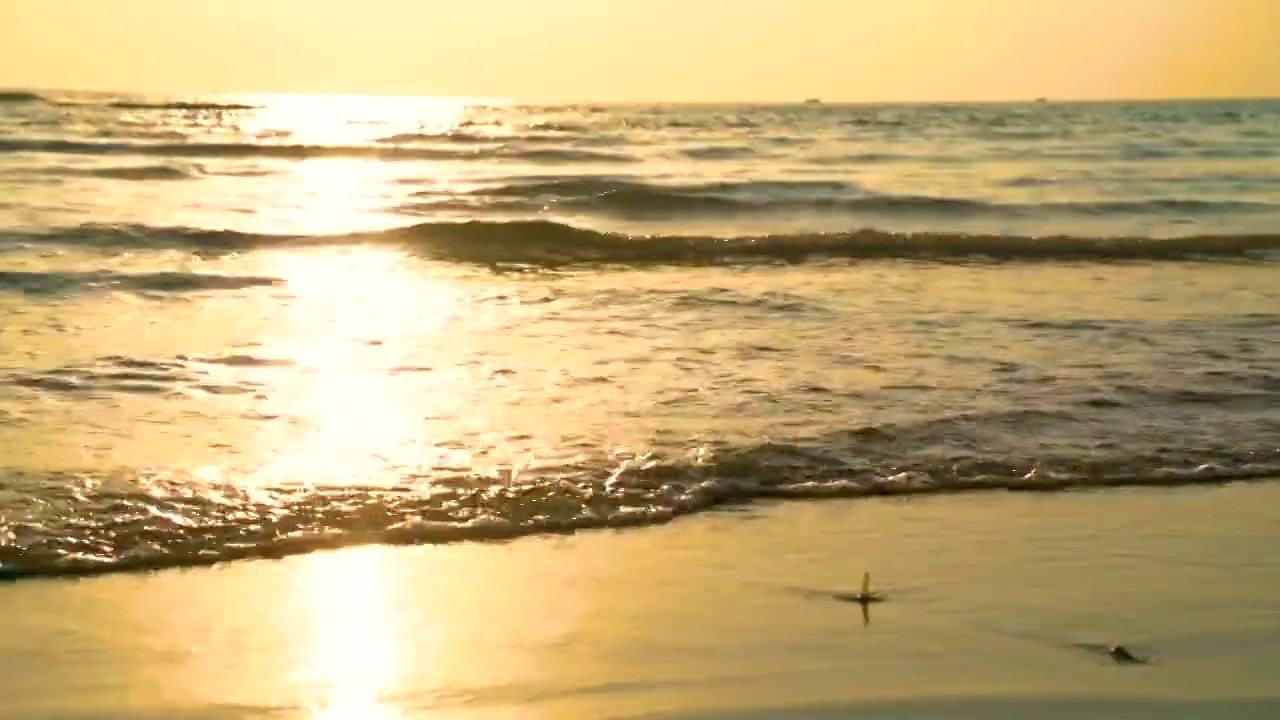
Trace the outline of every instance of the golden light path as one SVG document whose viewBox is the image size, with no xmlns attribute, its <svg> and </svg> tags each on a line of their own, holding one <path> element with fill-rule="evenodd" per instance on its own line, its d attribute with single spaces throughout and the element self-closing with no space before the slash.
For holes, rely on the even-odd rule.
<svg viewBox="0 0 1280 720">
<path fill-rule="evenodd" d="M 242 97 L 244 103 L 262 106 L 236 121 L 239 131 L 259 138 L 263 142 L 294 146 L 347 148 L 364 147 L 373 150 L 395 146 L 397 137 L 413 139 L 448 135 L 464 127 L 479 106 L 476 100 L 441 98 L 392 98 L 371 96 L 271 95 Z M 403 194 L 387 187 L 397 179 L 398 165 L 373 158 L 320 156 L 297 162 L 289 161 L 290 173 L 278 179 L 274 174 L 260 190 L 261 200 L 253 214 L 254 231 L 284 234 L 320 235 L 379 230 L 412 223 L 410 219 L 394 213 L 386 204 Z M 451 186 L 456 171 L 446 163 L 435 163 L 437 186 Z"/>
<path fill-rule="evenodd" d="M 415 463 L 412 446 L 421 446 L 422 419 L 430 410 L 422 406 L 439 392 L 408 393 L 393 381 L 392 368 L 421 362 L 446 341 L 439 332 L 463 308 L 457 291 L 445 277 L 433 277 L 411 266 L 402 250 L 371 245 L 298 248 L 270 256 L 267 271 L 285 281 L 287 292 L 280 329 L 263 342 L 295 366 L 283 386 L 277 386 L 268 411 L 295 419 L 287 431 L 264 438 L 262 456 L 270 458 L 258 470 L 262 482 L 294 482 L 372 485 L 390 481 L 389 468 Z M 373 211 L 381 185 L 388 180 L 376 161 L 321 159 L 299 163 L 295 172 L 268 195 L 274 232 L 306 235 L 350 232 L 406 224 Z M 257 120 L 267 127 L 288 127 L 295 141 L 310 143 L 361 144 L 395 132 L 440 132 L 457 124 L 468 107 L 462 102 L 305 96 L 272 99 Z"/>
<path fill-rule="evenodd" d="M 387 696 L 396 688 L 402 664 L 397 661 L 405 654 L 396 625 L 401 619 L 389 604 L 389 581 L 384 564 L 388 556 L 380 552 L 347 551 L 310 557 L 308 572 L 299 578 L 306 584 L 302 589 L 310 599 L 312 633 L 308 658 L 300 674 L 313 693 L 312 720 L 399 720 L 403 714 Z M 415 641 L 420 647 L 424 640 L 420 635 Z"/>
<path fill-rule="evenodd" d="M 259 469 L 262 481 L 315 482 L 367 485 L 392 482 L 390 468 L 419 464 L 424 416 L 431 414 L 428 403 L 448 401 L 439 394 L 448 390 L 434 382 L 430 392 L 406 393 L 404 381 L 397 384 L 393 369 L 421 362 L 446 340 L 439 331 L 460 309 L 459 297 L 446 280 L 431 279 L 400 265 L 406 260 L 401 253 L 377 248 L 355 247 L 293 253 L 278 260 L 278 275 L 285 278 L 292 295 L 288 310 L 287 329 L 271 344 L 296 365 L 287 386 L 279 388 L 278 411 L 295 418 L 288 432 L 305 428 L 300 436 L 291 436 L 279 454 Z M 274 446 L 279 437 L 266 439 Z"/>
<path fill-rule="evenodd" d="M 278 331 L 263 339 L 264 346 L 293 365 L 267 396 L 273 411 L 293 419 L 264 432 L 258 481 L 268 485 L 286 482 L 325 485 L 389 485 L 397 482 L 396 467 L 423 463 L 423 448 L 429 446 L 422 418 L 430 413 L 429 403 L 448 388 L 408 385 L 396 376 L 395 367 L 424 362 L 446 339 L 441 333 L 451 318 L 463 311 L 457 291 L 448 280 L 423 273 L 398 249 L 369 245 L 299 248 L 270 256 L 270 272 L 286 282 L 287 294 Z M 299 608 L 307 615 L 310 636 L 296 672 L 314 720 L 397 720 L 404 716 L 391 696 L 403 685 L 410 654 L 414 673 L 425 672 L 423 652 L 439 618 L 411 619 L 396 607 L 398 592 L 384 553 L 358 549 L 310 556 L 294 588 Z M 269 198 L 279 232 L 305 234 L 340 232 L 390 224 L 373 212 L 384 175 L 377 162 L 323 159 L 301 163 L 295 173 Z M 398 132 L 441 131 L 456 123 L 464 106 L 450 103 L 371 103 L 370 99 L 311 98 L 268 105 L 264 125 L 292 127 L 293 141 L 314 144 L 358 144 Z M 412 654 L 402 639 L 411 625 L 414 637 Z"/>
</svg>

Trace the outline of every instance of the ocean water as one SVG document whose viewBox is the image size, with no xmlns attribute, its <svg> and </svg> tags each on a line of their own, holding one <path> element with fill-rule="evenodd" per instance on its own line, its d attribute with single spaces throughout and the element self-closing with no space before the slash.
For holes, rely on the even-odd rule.
<svg viewBox="0 0 1280 720">
<path fill-rule="evenodd" d="M 16 91 L 0 94 L 0 575 L 10 578 L 205 564 L 361 543 L 424 543 L 640 525 L 754 500 L 1265 480 L 1280 471 L 1280 101 L 989 105 L 527 106 L 492 101 L 270 96 L 176 98 Z"/>
</svg>

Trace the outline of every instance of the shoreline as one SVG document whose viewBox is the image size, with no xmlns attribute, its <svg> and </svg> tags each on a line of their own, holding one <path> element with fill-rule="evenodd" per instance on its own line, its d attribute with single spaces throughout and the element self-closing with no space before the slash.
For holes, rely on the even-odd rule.
<svg viewBox="0 0 1280 720">
<path fill-rule="evenodd" d="M 621 717 L 948 717 L 1075 717 L 1085 706 L 1107 717 L 1148 717 L 1168 707 L 1274 714 L 1280 703 L 1272 684 L 1280 625 L 1280 560 L 1273 555 L 1280 485 L 1252 483 L 1163 492 L 1138 489 L 1103 493 L 997 494 L 756 505 L 743 512 L 711 512 L 660 527 L 482 543 L 403 547 L 369 546 L 175 572 L 109 575 L 66 582 L 0 584 L 0 612 L 8 639 L 0 663 L 15 670 L 0 682 L 14 718 L 208 717 L 212 718 Z M 1122 667 L 1072 647 L 1070 643 L 1114 641 L 1157 655 L 1156 666 Z M 890 601 L 874 605 L 865 627 L 857 607 L 831 600 L 829 594 L 854 589 L 865 568 Z"/>
<path fill-rule="evenodd" d="M 757 485 L 745 491 L 735 486 L 719 489 L 729 499 L 709 498 L 688 507 L 663 507 L 601 519 L 576 519 L 569 521 L 548 521 L 536 527 L 516 525 L 501 520 L 466 523 L 425 523 L 364 533 L 365 537 L 339 537 L 325 536 L 280 538 L 280 545 L 244 547 L 234 551 L 223 549 L 218 557 L 138 557 L 105 561 L 90 556 L 77 565 L 21 567 L 0 562 L 0 586 L 31 581 L 88 578 L 120 574 L 149 574 L 164 571 L 218 567 L 230 563 L 264 560 L 279 560 L 320 552 L 369 547 L 447 546 L 462 543 L 507 543 L 528 538 L 571 536 L 583 533 L 657 527 L 709 513 L 747 511 L 778 502 L 852 501 L 885 498 L 927 498 L 990 493 L 1034 494 L 1069 494 L 1146 489 L 1171 490 L 1280 482 L 1272 468 L 1223 472 L 1205 465 L 1190 471 L 1084 481 L 1029 474 L 1013 480 L 980 477 L 955 480 L 953 484 L 940 486 L 925 474 L 903 473 L 900 484 L 854 482 L 769 487 Z"/>
</svg>

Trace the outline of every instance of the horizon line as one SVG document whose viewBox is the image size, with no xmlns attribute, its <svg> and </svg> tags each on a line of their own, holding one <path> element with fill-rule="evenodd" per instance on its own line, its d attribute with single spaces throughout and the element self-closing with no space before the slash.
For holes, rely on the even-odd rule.
<svg viewBox="0 0 1280 720">
<path fill-rule="evenodd" d="M 258 96 L 303 97 L 358 97 L 400 100 L 433 100 L 535 105 L 571 106 L 576 105 L 701 105 L 706 106 L 729 105 L 798 105 L 811 104 L 835 106 L 914 105 L 984 105 L 1041 103 L 1076 104 L 1189 102 L 1255 102 L 1280 101 L 1280 95 L 1199 95 L 1132 97 L 1117 96 L 1081 97 L 1055 97 L 1050 95 L 1021 98 L 979 99 L 886 99 L 882 100 L 824 99 L 820 95 L 799 96 L 794 99 L 592 99 L 573 99 L 545 100 L 487 95 L 468 95 L 355 92 L 337 90 L 315 91 L 235 91 L 229 90 L 207 91 L 180 91 L 58 88 L 20 85 L 10 86 L 0 85 L 0 93 L 24 92 L 42 96 L 46 94 L 82 94 L 128 96 L 206 97 L 211 96 L 233 97 Z"/>
</svg>

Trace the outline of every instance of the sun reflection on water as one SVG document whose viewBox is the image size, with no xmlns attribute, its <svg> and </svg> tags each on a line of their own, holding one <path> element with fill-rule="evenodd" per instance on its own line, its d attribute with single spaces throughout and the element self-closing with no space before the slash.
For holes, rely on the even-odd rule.
<svg viewBox="0 0 1280 720">
<path fill-rule="evenodd" d="M 293 418 L 282 443 L 277 423 L 266 438 L 268 459 L 259 470 L 266 481 L 384 485 L 397 483 L 396 469 L 421 463 L 423 417 L 431 414 L 432 403 L 451 402 L 448 386 L 422 371 L 448 340 L 443 330 L 461 310 L 459 292 L 447 281 L 404 265 L 409 261 L 400 252 L 368 247 L 325 250 L 281 256 L 275 269 L 293 294 L 286 313 L 286 327 L 270 343 L 296 366 L 267 401 L 266 413 Z"/>
<path fill-rule="evenodd" d="M 291 174 L 271 180 L 273 187 L 266 189 L 270 201 L 257 207 L 255 221 L 259 230 L 281 234 L 320 235 L 373 231 L 404 225 L 403 220 L 387 210 L 388 199 L 386 185 L 391 178 L 385 165 L 373 160 L 335 159 L 314 159 L 296 165 Z"/>
<path fill-rule="evenodd" d="M 314 693 L 311 720 L 397 720 L 404 715 L 391 701 L 401 673 L 398 660 L 405 653 L 395 629 L 397 620 L 391 600 L 390 578 L 385 565 L 386 555 L 372 548 L 324 554 L 310 558 L 308 571 L 301 578 L 311 614 L 310 650 L 301 673 Z"/>
<path fill-rule="evenodd" d="M 289 172 L 265 177 L 253 216 L 254 231 L 290 234 L 317 235 L 378 230 L 405 225 L 407 219 L 396 211 L 404 195 L 397 185 L 403 171 L 399 164 L 383 162 L 376 153 L 394 147 L 400 139 L 412 140 L 446 136 L 465 126 L 478 107 L 473 100 L 441 98 L 392 98 L 333 96 L 271 96 L 264 105 L 239 121 L 238 131 L 261 140 L 297 147 L 361 148 L 374 155 L 353 158 L 317 156 L 289 164 Z M 422 159 L 413 175 L 417 179 L 448 188 L 457 172 L 447 171 L 447 163 L 430 163 Z"/>
<path fill-rule="evenodd" d="M 285 129 L 291 142 L 314 145 L 355 145 L 373 142 L 399 134 L 414 132 L 437 134 L 449 132 L 463 123 L 479 101 L 473 99 L 326 95 L 273 95 L 248 100 L 262 106 L 240 122 L 240 128 L 246 132 L 267 132 L 276 134 Z"/>
</svg>

